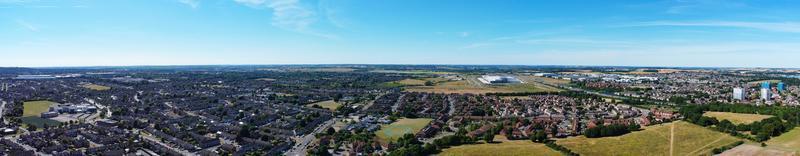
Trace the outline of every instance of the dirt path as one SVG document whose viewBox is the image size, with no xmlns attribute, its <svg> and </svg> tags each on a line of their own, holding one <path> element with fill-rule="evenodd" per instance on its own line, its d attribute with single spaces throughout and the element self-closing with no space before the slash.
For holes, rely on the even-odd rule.
<svg viewBox="0 0 800 156">
<path fill-rule="evenodd" d="M 697 149 L 696 150 L 689 153 L 686 155 L 690 155 L 699 151 L 720 141 L 726 137 L 724 134 L 723 136 L 721 136 L 716 140 Z"/>
<path fill-rule="evenodd" d="M 670 136 L 670 156 L 673 156 L 674 146 L 674 134 L 675 136 L 674 132 L 676 123 L 672 123 L 671 125 Z"/>
</svg>

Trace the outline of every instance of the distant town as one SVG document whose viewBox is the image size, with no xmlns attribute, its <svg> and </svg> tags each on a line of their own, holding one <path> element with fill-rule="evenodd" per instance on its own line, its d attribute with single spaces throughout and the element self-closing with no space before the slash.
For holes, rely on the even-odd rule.
<svg viewBox="0 0 800 156">
<path fill-rule="evenodd" d="M 351 155 L 489 155 L 496 150 L 542 155 L 797 155 L 799 151 L 800 128 L 795 128 L 800 122 L 800 70 L 792 69 L 565 66 L 393 65 L 250 65 L 246 66 L 170 66 L 35 68 L 0 68 L 0 131 L 0 155 L 139 155 L 144 156 L 167 155 Z"/>
</svg>

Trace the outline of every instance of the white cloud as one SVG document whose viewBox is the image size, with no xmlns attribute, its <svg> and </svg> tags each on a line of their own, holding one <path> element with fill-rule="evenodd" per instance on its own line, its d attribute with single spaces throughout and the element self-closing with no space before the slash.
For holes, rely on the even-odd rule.
<svg viewBox="0 0 800 156">
<path fill-rule="evenodd" d="M 17 20 L 17 23 L 24 28 L 30 30 L 28 31 L 37 32 L 40 30 L 37 27 L 25 21 L 21 20 Z"/>
<path fill-rule="evenodd" d="M 459 36 L 462 37 L 468 37 L 472 34 L 469 32 L 460 32 Z"/>
<path fill-rule="evenodd" d="M 193 8 L 197 8 L 199 5 L 199 1 L 195 0 L 178 0 L 178 2 L 185 4 Z"/>
<path fill-rule="evenodd" d="M 317 13 L 314 9 L 302 4 L 299 0 L 233 0 L 236 2 L 254 8 L 261 8 L 265 7 L 270 9 L 273 11 L 273 15 L 271 23 L 272 25 L 282 29 L 288 30 L 311 35 L 334 39 L 338 38 L 337 36 L 316 31 L 310 27 L 318 21 Z"/>
<path fill-rule="evenodd" d="M 743 28 L 763 30 L 770 31 L 783 32 L 800 33 L 800 22 L 754 22 L 732 21 L 655 21 L 651 22 L 644 22 L 632 25 L 627 25 L 635 27 L 640 26 L 684 26 L 709 27 L 724 27 Z"/>
</svg>

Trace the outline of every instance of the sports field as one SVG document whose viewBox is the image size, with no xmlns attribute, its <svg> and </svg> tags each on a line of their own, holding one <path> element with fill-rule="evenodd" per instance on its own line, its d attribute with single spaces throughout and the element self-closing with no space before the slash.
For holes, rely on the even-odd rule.
<svg viewBox="0 0 800 156">
<path fill-rule="evenodd" d="M 327 100 L 329 101 L 325 101 L 309 104 L 306 106 L 311 107 L 314 105 L 317 105 L 323 108 L 328 109 L 332 111 L 336 111 L 336 109 L 342 105 L 338 103 L 333 101 L 334 100 Z"/>
<path fill-rule="evenodd" d="M 393 123 L 388 125 L 382 125 L 380 130 L 376 132 L 377 138 L 384 143 L 388 143 L 390 141 L 395 141 L 401 137 L 405 134 L 414 134 L 418 132 L 423 128 L 427 126 L 433 119 L 427 118 L 419 118 L 413 119 L 403 118 L 399 119 Z"/>
<path fill-rule="evenodd" d="M 49 111 L 49 107 L 56 103 L 49 101 L 29 101 L 23 103 L 23 116 L 19 119 L 21 119 L 23 123 L 36 126 L 42 128 L 46 124 L 50 126 L 55 126 L 60 124 L 60 122 L 53 120 L 40 118 L 41 113 Z"/>
<path fill-rule="evenodd" d="M 730 121 L 735 124 L 748 124 L 768 118 L 772 117 L 774 116 L 769 115 L 747 114 L 738 113 L 722 112 L 706 112 L 702 115 L 705 116 L 712 117 L 716 118 L 721 121 L 725 119 L 726 119 Z"/>
<path fill-rule="evenodd" d="M 93 90 L 100 91 L 109 90 L 112 88 L 110 87 L 100 85 L 92 84 L 84 84 L 86 85 L 82 85 L 82 87 Z"/>
<path fill-rule="evenodd" d="M 36 117 L 40 117 L 41 113 L 49 111 L 50 106 L 56 103 L 49 101 L 29 101 L 23 103 L 23 117 L 32 117 L 30 116 Z"/>
<path fill-rule="evenodd" d="M 560 156 L 560 153 L 551 149 L 540 143 L 534 143 L 529 140 L 507 140 L 505 136 L 497 135 L 493 141 L 498 143 L 465 145 L 448 148 L 443 150 L 439 155 L 444 156 L 485 156 L 489 155 L 494 156 L 513 156 L 526 155 L 549 156 Z"/>
<path fill-rule="evenodd" d="M 657 155 L 668 156 L 672 155 L 676 156 L 681 155 L 711 155 L 711 151 L 715 148 L 724 146 L 740 140 L 727 134 L 717 132 L 689 123 L 681 121 L 665 124 L 646 127 L 644 130 L 616 137 L 594 138 L 587 138 L 583 136 L 557 140 L 557 144 L 564 146 L 581 155 Z"/>
</svg>

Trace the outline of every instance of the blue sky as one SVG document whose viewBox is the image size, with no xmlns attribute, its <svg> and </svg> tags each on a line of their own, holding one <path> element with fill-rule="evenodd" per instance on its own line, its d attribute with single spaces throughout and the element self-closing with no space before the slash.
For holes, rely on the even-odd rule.
<svg viewBox="0 0 800 156">
<path fill-rule="evenodd" d="M 729 0 L 599 1 L 577 0 L 540 1 L 504 0 L 259 0 L 79 0 L 67 1 L 39 0 L 0 0 L 0 66 L 20 66 L 27 67 L 60 66 L 176 65 L 219 64 L 483 64 L 670 66 L 730 67 L 800 67 L 800 3 L 790 0 L 733 1 Z"/>
</svg>

